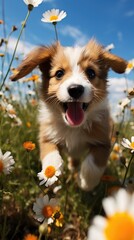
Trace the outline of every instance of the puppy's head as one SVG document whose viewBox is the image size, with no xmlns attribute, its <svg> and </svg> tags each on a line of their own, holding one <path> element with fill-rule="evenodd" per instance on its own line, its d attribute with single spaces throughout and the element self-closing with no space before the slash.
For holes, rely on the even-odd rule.
<svg viewBox="0 0 134 240">
<path fill-rule="evenodd" d="M 41 94 L 42 98 L 52 109 L 56 109 L 62 116 L 64 120 L 69 126 L 76 127 L 81 125 L 85 122 L 88 115 L 91 109 L 95 108 L 95 106 L 100 104 L 105 98 L 107 94 L 107 74 L 109 69 L 112 68 L 112 70 L 118 73 L 122 73 L 126 70 L 127 62 L 121 58 L 107 51 L 93 39 L 84 47 L 63 47 L 58 43 L 52 46 L 48 47 L 41 47 L 37 48 L 30 53 L 17 69 L 16 73 L 10 79 L 14 81 L 19 79 L 30 73 L 38 65 L 42 73 L 42 79 Z"/>
</svg>

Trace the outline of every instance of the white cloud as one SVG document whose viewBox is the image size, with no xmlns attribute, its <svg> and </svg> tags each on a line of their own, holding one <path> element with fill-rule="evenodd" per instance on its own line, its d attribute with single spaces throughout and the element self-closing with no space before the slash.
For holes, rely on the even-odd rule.
<svg viewBox="0 0 134 240">
<path fill-rule="evenodd" d="M 20 40 L 17 48 L 16 55 L 24 54 L 22 55 L 24 55 L 28 53 L 31 49 L 35 47 L 35 45 L 31 44 L 31 43 Z M 17 40 L 17 38 L 13 37 L 11 37 L 8 43 L 8 52 L 9 54 L 13 54 L 13 52 L 15 48 Z M 4 45 L 1 49 L 4 51 Z"/>
<path fill-rule="evenodd" d="M 134 10 L 131 10 L 127 12 L 126 11 L 125 16 L 129 17 L 133 17 L 134 15 Z"/>
<path fill-rule="evenodd" d="M 63 26 L 65 27 L 60 30 L 60 31 L 63 35 L 68 36 L 69 36 L 74 39 L 74 45 L 78 45 L 81 46 L 85 45 L 88 41 L 88 37 L 84 34 L 77 28 L 69 25 L 65 26 Z"/>
<path fill-rule="evenodd" d="M 119 42 L 121 42 L 123 38 L 123 36 L 122 32 L 119 31 L 117 34 L 117 35 Z"/>
</svg>

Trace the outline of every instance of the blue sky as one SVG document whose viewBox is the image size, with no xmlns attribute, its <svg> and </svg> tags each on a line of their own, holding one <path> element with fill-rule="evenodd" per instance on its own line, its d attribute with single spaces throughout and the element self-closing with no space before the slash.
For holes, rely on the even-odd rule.
<svg viewBox="0 0 134 240">
<path fill-rule="evenodd" d="M 127 59 L 127 60 L 134 57 L 134 0 L 73 0 L 46 0 L 36 8 L 32 11 L 25 30 L 25 41 L 31 43 L 32 45 L 45 44 L 50 44 L 54 41 L 55 37 L 53 26 L 49 24 L 41 22 L 41 18 L 43 13 L 47 10 L 53 8 L 58 8 L 67 12 L 67 17 L 63 21 L 58 24 L 58 33 L 60 41 L 64 45 L 85 44 L 90 38 L 94 36 L 101 44 L 106 45 L 110 44 L 112 42 L 115 46 L 114 53 L 115 53 Z M 8 34 L 13 24 L 20 28 L 20 24 L 23 20 L 27 12 L 27 5 L 21 0 L 5 0 L 5 8 L 6 28 L 7 34 Z M 17 37 L 19 30 L 13 35 Z M 3 14 L 0 11 L 1 19 Z"/>
<path fill-rule="evenodd" d="M 27 23 L 25 30 L 21 38 L 20 44 L 18 48 L 18 54 L 22 53 L 26 54 L 32 48 L 36 45 L 44 44 L 45 45 L 49 45 L 55 41 L 55 35 L 53 25 L 41 22 L 42 14 L 46 11 L 55 8 L 66 11 L 68 16 L 63 21 L 59 22 L 57 26 L 59 39 L 62 45 L 84 45 L 89 41 L 91 37 L 95 37 L 102 45 L 106 46 L 112 43 L 116 46 L 112 51 L 112 52 L 128 60 L 134 58 L 134 0 L 46 0 L 32 11 Z M 24 19 L 27 13 L 27 5 L 21 0 L 4 0 L 4 7 L 7 37 L 13 25 L 18 26 L 18 31 L 14 32 L 10 40 L 9 48 L 9 52 L 12 52 L 21 27 L 21 23 Z M 110 71 L 110 78 L 114 78 L 112 86 L 112 79 L 110 83 L 112 91 L 116 91 L 115 84 L 118 90 L 116 95 L 117 99 L 121 97 L 121 92 L 124 87 L 125 89 L 125 82 L 123 74 L 120 76 Z M 131 87 L 134 86 L 134 75 L 130 74 L 128 82 L 129 82 Z M 0 19 L 3 19 L 2 8 L 0 8 Z M 2 25 L 0 31 L 3 38 Z M 113 98 L 114 94 L 110 97 Z"/>
</svg>

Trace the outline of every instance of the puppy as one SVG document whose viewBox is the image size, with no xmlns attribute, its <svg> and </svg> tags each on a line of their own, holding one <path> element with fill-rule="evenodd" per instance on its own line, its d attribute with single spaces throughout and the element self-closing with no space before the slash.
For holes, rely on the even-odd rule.
<svg viewBox="0 0 134 240">
<path fill-rule="evenodd" d="M 110 68 L 117 73 L 124 73 L 127 65 L 127 62 L 121 58 L 107 51 L 92 38 L 87 45 L 83 47 L 64 47 L 57 43 L 49 47 L 43 46 L 34 49 L 18 67 L 16 73 L 10 79 L 14 81 L 19 79 L 30 73 L 38 65 L 42 73 L 41 98 L 40 104 L 39 117 L 40 130 L 39 134 L 40 152 L 40 156 L 43 164 L 46 160 L 56 159 L 58 161 L 61 157 L 60 153 L 62 149 L 67 151 L 69 156 L 73 159 L 82 158 L 84 156 L 78 176 L 78 183 L 81 188 L 86 191 L 90 191 L 98 184 L 107 164 L 108 157 L 110 152 L 110 117 L 107 96 L 107 75 Z"/>
</svg>

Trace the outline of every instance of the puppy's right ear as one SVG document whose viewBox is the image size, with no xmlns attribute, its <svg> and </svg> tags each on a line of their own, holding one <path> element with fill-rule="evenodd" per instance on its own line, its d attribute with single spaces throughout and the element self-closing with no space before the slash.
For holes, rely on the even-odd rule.
<svg viewBox="0 0 134 240">
<path fill-rule="evenodd" d="M 51 45 L 53 46 L 47 47 L 43 46 L 36 48 L 30 52 L 27 56 L 17 68 L 16 70 L 15 68 L 15 73 L 9 78 L 13 81 L 15 81 L 23 77 L 28 74 L 35 68 L 39 65 L 46 61 L 46 60 L 51 58 L 55 52 L 58 44 L 54 45 Z"/>
</svg>

